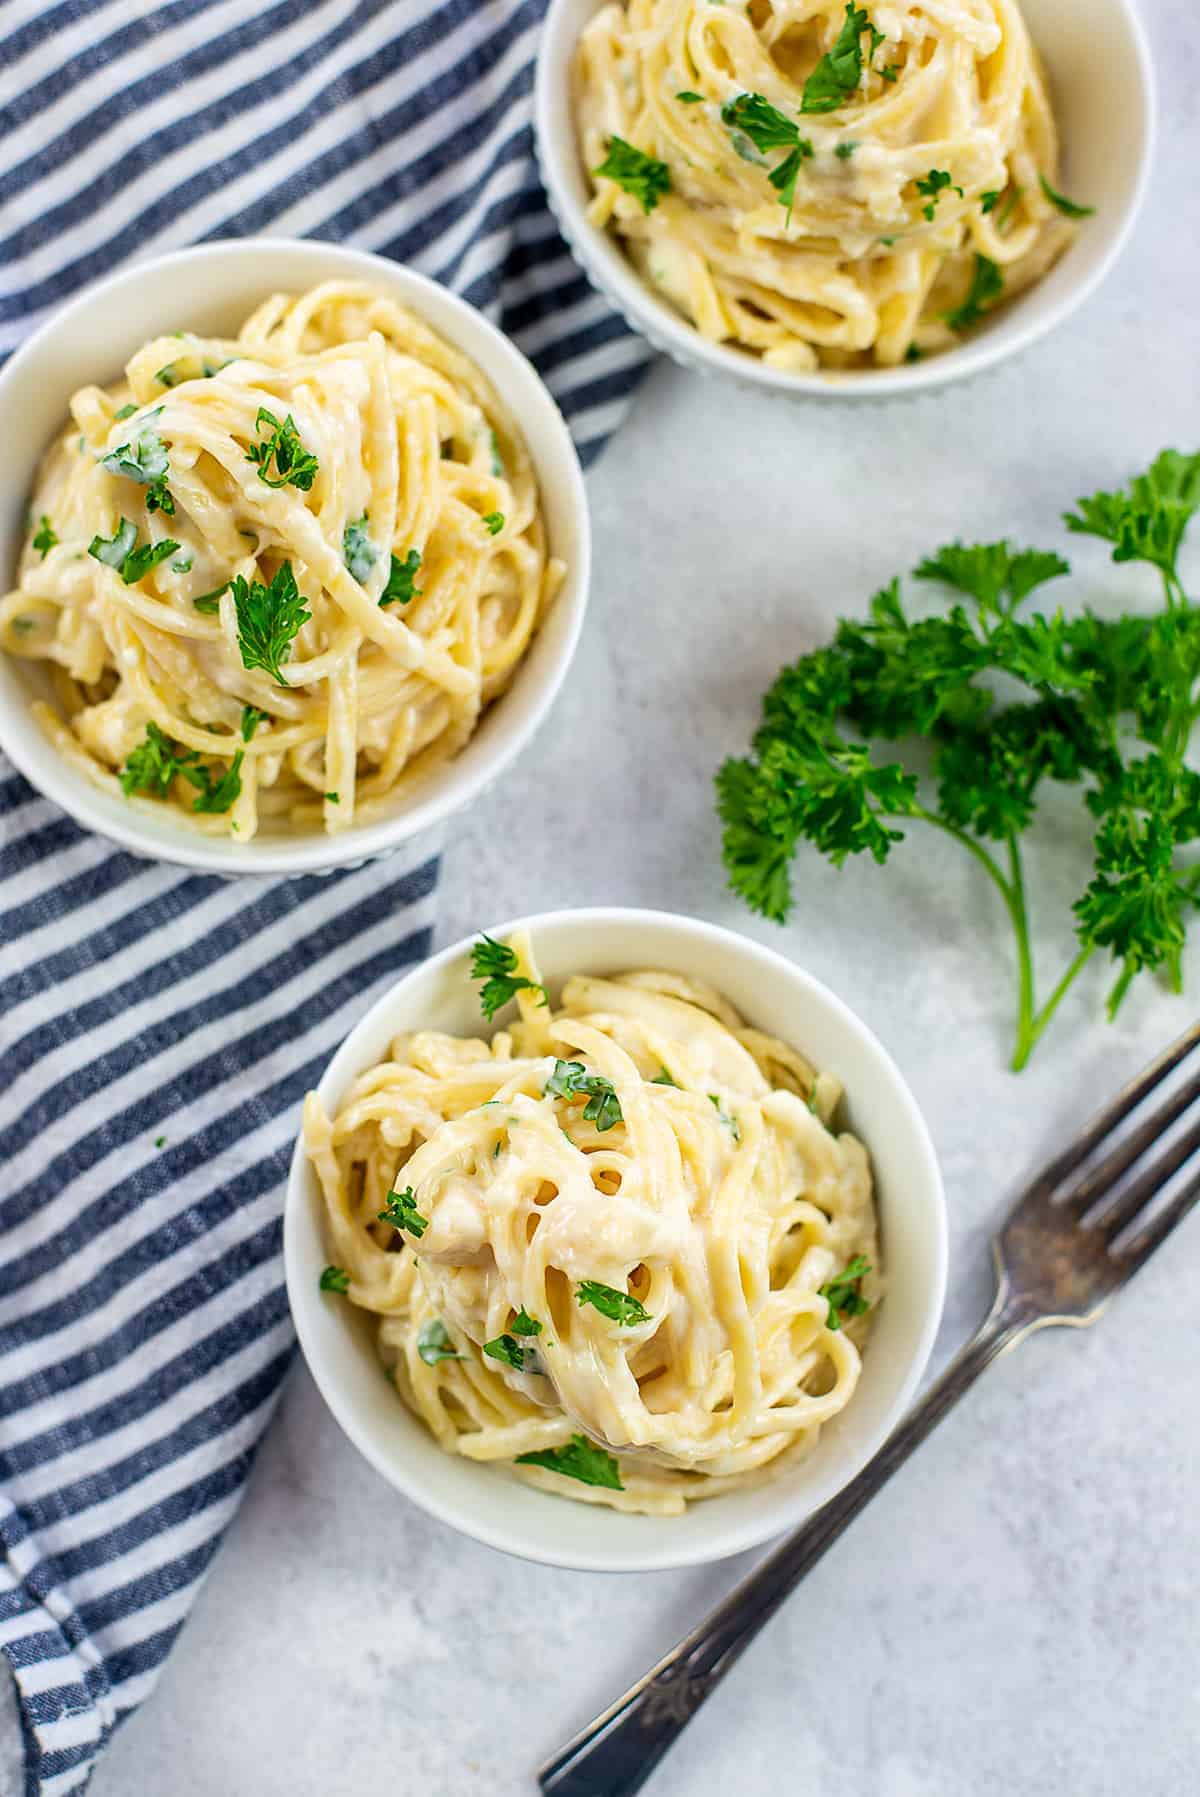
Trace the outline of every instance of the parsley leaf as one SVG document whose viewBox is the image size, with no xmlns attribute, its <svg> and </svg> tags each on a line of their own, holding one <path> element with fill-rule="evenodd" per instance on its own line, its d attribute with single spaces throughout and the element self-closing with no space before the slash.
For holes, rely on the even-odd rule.
<svg viewBox="0 0 1200 1797">
<path fill-rule="evenodd" d="M 949 191 L 957 192 L 960 197 L 965 197 L 963 188 L 953 182 L 951 174 L 945 170 L 931 169 L 926 177 L 916 179 L 916 186 L 919 194 L 927 197 L 927 204 L 922 208 L 924 217 L 931 222 L 934 218 L 937 202 L 943 193 Z"/>
<path fill-rule="evenodd" d="M 513 1333 L 505 1333 L 484 1343 L 483 1350 L 484 1354 L 508 1365 L 518 1372 L 526 1371 L 526 1351 Z"/>
<path fill-rule="evenodd" d="M 504 528 L 505 519 L 502 513 L 495 511 L 484 515 L 482 521 L 492 536 L 498 535 Z"/>
<path fill-rule="evenodd" d="M 639 1300 L 627 1293 L 597 1281 L 586 1280 L 577 1285 L 576 1296 L 579 1306 L 590 1305 L 607 1318 L 624 1327 L 630 1327 L 650 1321 L 650 1313 Z"/>
<path fill-rule="evenodd" d="M 235 754 L 229 767 L 214 779 L 212 769 L 205 764 L 189 765 L 183 769 L 184 777 L 199 789 L 199 795 L 193 802 L 192 810 L 197 813 L 221 814 L 229 811 L 242 791 L 240 772 L 245 753 L 239 749 Z"/>
<path fill-rule="evenodd" d="M 979 322 L 1004 291 L 1004 279 L 996 262 L 977 252 L 972 279 L 967 296 L 961 304 L 944 315 L 947 322 L 954 331 L 964 331 Z"/>
<path fill-rule="evenodd" d="M 419 1239 L 428 1227 L 428 1220 L 417 1209 L 413 1187 L 407 1187 L 399 1192 L 392 1190 L 388 1192 L 384 1209 L 378 1213 L 378 1220 L 390 1223 L 397 1229 L 406 1231 Z"/>
<path fill-rule="evenodd" d="M 650 1083 L 667 1086 L 677 1089 L 680 1089 L 667 1068 L 663 1066 L 658 1074 Z"/>
<path fill-rule="evenodd" d="M 50 549 L 56 545 L 59 540 L 54 530 L 48 515 L 43 513 L 39 519 L 38 528 L 32 539 L 31 547 L 40 553 L 40 557 L 44 561 Z"/>
<path fill-rule="evenodd" d="M 626 192 L 639 201 L 645 214 L 651 214 L 664 194 L 671 190 L 670 170 L 665 162 L 645 154 L 615 134 L 609 139 L 608 152 L 604 161 L 593 170 L 594 174 L 611 179 Z"/>
<path fill-rule="evenodd" d="M 138 408 L 134 403 L 127 403 L 117 410 L 114 415 L 115 421 L 123 421 L 135 414 Z"/>
<path fill-rule="evenodd" d="M 146 507 L 149 513 L 159 510 L 168 515 L 174 515 L 174 501 L 166 486 L 169 469 L 169 460 L 165 444 L 153 424 L 151 414 L 130 442 L 122 444 L 102 458 L 100 465 L 112 474 L 139 482 L 147 487 Z"/>
<path fill-rule="evenodd" d="M 219 611 L 219 600 L 231 583 L 227 581 L 221 586 L 209 592 L 195 597 L 192 601 L 193 606 L 197 611 L 207 615 L 216 615 Z"/>
<path fill-rule="evenodd" d="M 452 1340 L 443 1322 L 438 1319 L 432 1319 L 423 1324 L 418 1334 L 417 1347 L 419 1358 L 427 1365 L 432 1366 L 446 1360 L 462 1360 L 466 1357 L 455 1350 Z"/>
<path fill-rule="evenodd" d="M 990 214 L 995 208 L 1001 197 L 1001 190 L 989 190 L 982 193 L 980 197 L 981 205 L 981 212 L 985 215 Z"/>
<path fill-rule="evenodd" d="M 569 1444 L 553 1449 L 527 1452 L 516 1457 L 516 1464 L 539 1466 L 589 1485 L 615 1490 L 624 1490 L 616 1458 L 595 1445 L 584 1434 L 574 1434 Z"/>
<path fill-rule="evenodd" d="M 343 535 L 343 558 L 353 579 L 362 584 L 367 578 L 378 557 L 379 550 L 370 539 L 368 532 L 368 518 L 365 514 L 359 519 L 346 525 Z"/>
<path fill-rule="evenodd" d="M 543 1326 L 541 1322 L 531 1316 L 522 1305 L 510 1326 L 511 1332 L 517 1336 L 532 1337 L 541 1334 Z"/>
<path fill-rule="evenodd" d="M 239 644 L 243 665 L 247 670 L 261 669 L 269 674 L 282 686 L 288 686 L 281 665 L 300 630 L 311 616 L 297 587 L 290 562 L 284 561 L 266 587 L 258 581 L 249 584 L 243 576 L 236 576 L 230 584 L 236 613 Z"/>
<path fill-rule="evenodd" d="M 167 797 L 172 783 L 177 775 L 188 770 L 198 758 L 195 752 L 183 750 L 151 720 L 147 723 L 145 738 L 129 755 L 119 775 L 119 782 L 126 797 L 139 790 L 160 798 Z"/>
<path fill-rule="evenodd" d="M 683 90 L 676 93 L 675 97 L 680 103 L 690 105 L 692 104 L 703 103 L 704 95 L 691 90 Z"/>
<path fill-rule="evenodd" d="M 141 579 L 153 567 L 180 549 L 179 543 L 169 538 L 156 543 L 137 546 L 137 527 L 130 521 L 122 517 L 118 530 L 110 540 L 95 536 L 89 545 L 89 554 L 99 561 L 118 570 L 124 584 L 130 585 Z"/>
<path fill-rule="evenodd" d="M 1200 507 L 1200 452 L 1187 456 L 1175 450 L 1164 450 L 1147 472 L 1133 479 L 1126 489 L 1097 493 L 1077 501 L 1077 511 L 1064 514 L 1064 521 L 1072 532 L 1097 536 L 1113 545 L 1113 562 L 1145 561 L 1161 570 L 1171 596 L 1178 597 L 1177 557 L 1189 522 Z"/>
<path fill-rule="evenodd" d="M 721 119 L 733 136 L 735 148 L 739 148 L 738 137 L 746 138 L 760 153 L 783 147 L 789 152 L 767 177 L 790 215 L 794 202 L 796 182 L 804 161 L 814 157 L 813 144 L 801 135 L 797 126 L 759 93 L 743 93 L 722 104 Z"/>
<path fill-rule="evenodd" d="M 605 1133 L 623 1120 L 619 1099 L 612 1082 L 604 1076 L 590 1073 L 581 1062 L 556 1059 L 554 1070 L 543 1089 L 543 1095 L 572 1099 L 584 1095 L 588 1098 L 583 1113 L 583 1120 L 594 1122 L 599 1133 Z"/>
<path fill-rule="evenodd" d="M 872 1270 L 864 1257 L 860 1255 L 853 1258 L 842 1272 L 829 1282 L 820 1286 L 818 1295 L 826 1299 L 828 1306 L 827 1327 L 832 1331 L 840 1330 L 843 1320 L 865 1314 L 870 1308 L 868 1301 L 861 1295 L 861 1279 Z"/>
<path fill-rule="evenodd" d="M 422 556 L 414 549 L 410 549 L 402 561 L 395 553 L 391 553 L 389 577 L 379 601 L 381 607 L 394 602 L 407 604 L 415 597 L 420 597 L 423 590 L 415 586 L 415 577 L 421 566 Z"/>
<path fill-rule="evenodd" d="M 319 1277 L 319 1290 L 323 1292 L 331 1292 L 342 1295 L 347 1293 L 350 1280 L 348 1272 L 343 1268 L 330 1264 L 325 1267 Z"/>
<path fill-rule="evenodd" d="M 260 480 L 269 487 L 280 488 L 289 484 L 302 491 L 309 491 L 319 470 L 318 459 L 304 450 L 293 416 L 289 412 L 282 423 L 266 407 L 260 407 L 256 420 L 256 431 L 269 431 L 265 440 L 249 445 L 245 459 L 256 464 Z"/>
<path fill-rule="evenodd" d="M 847 3 L 843 25 L 833 46 L 819 61 L 806 81 L 800 111 L 804 114 L 819 114 L 834 111 L 843 105 L 859 88 L 864 70 L 863 35 L 870 32 L 871 43 L 866 65 L 884 39 L 870 22 L 866 9 Z"/>
<path fill-rule="evenodd" d="M 517 973 L 518 959 L 515 951 L 509 946 L 495 941 L 484 933 L 472 947 L 470 978 L 484 982 L 479 997 L 484 1017 L 489 1020 L 522 989 L 542 994 L 537 1004 L 544 1006 L 549 1002 L 545 987 Z"/>
<path fill-rule="evenodd" d="M 852 157 L 859 146 L 856 141 L 842 141 L 835 147 L 835 155 L 840 160 L 848 160 Z"/>
<path fill-rule="evenodd" d="M 1075 203 L 1053 187 L 1043 174 L 1039 174 L 1039 182 L 1044 195 L 1061 213 L 1070 218 L 1079 219 L 1094 216 L 1095 207 Z"/>
<path fill-rule="evenodd" d="M 916 579 L 940 580 L 974 598 L 984 613 L 1008 614 L 1039 586 L 1070 572 L 1070 565 L 1056 553 L 1031 550 L 1013 551 L 1006 539 L 992 544 L 965 546 L 959 542 L 947 545 L 919 564 L 915 571 Z"/>
</svg>

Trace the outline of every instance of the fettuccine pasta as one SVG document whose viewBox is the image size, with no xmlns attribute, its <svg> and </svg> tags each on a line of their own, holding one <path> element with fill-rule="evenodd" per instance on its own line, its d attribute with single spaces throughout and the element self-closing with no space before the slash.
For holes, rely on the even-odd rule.
<svg viewBox="0 0 1200 1797">
<path fill-rule="evenodd" d="M 323 1190 L 331 1262 L 322 1285 L 377 1316 L 380 1353 L 401 1395 L 447 1452 L 505 1466 L 547 1492 L 660 1516 L 774 1474 L 813 1447 L 822 1426 L 853 1398 L 870 1310 L 882 1291 L 869 1165 L 861 1143 L 832 1129 L 841 1088 L 789 1046 L 747 1027 L 724 998 L 701 982 L 655 971 L 568 979 L 555 1008 L 544 997 L 528 941 L 518 934 L 504 951 L 517 971 L 519 1020 L 487 1041 L 420 1032 L 397 1037 L 386 1060 L 359 1077 L 331 1118 L 315 1093 L 306 1098 L 303 1140 Z"/>
<path fill-rule="evenodd" d="M 712 341 L 733 345 L 778 368 L 797 371 L 891 365 L 949 348 L 989 311 L 1039 279 L 1061 253 L 1083 211 L 1055 191 L 1059 147 L 1045 77 L 1016 0 L 883 0 L 862 8 L 831 0 L 612 0 L 586 25 L 578 52 L 576 106 L 584 161 L 595 188 L 590 220 L 617 233 L 642 276 Z"/>
<path fill-rule="evenodd" d="M 523 657 L 564 571 L 548 554 L 534 471 L 517 425 L 477 367 L 410 311 L 371 285 L 331 281 L 298 298 L 281 294 L 264 301 L 230 341 L 177 333 L 140 348 L 115 388 L 84 387 L 70 400 L 71 424 L 46 457 L 33 499 L 16 588 L 0 599 L 0 643 L 9 653 L 49 664 L 53 701 L 37 703 L 38 718 L 64 755 L 97 783 L 198 829 L 248 840 L 257 831 L 338 831 L 380 815 L 416 778 L 460 751 Z"/>
</svg>

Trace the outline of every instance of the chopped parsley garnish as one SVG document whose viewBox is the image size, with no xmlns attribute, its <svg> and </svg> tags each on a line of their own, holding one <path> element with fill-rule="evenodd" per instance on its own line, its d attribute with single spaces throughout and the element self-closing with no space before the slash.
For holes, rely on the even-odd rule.
<svg viewBox="0 0 1200 1797">
<path fill-rule="evenodd" d="M 723 1108 L 719 1096 L 709 1093 L 709 1100 L 716 1110 L 719 1122 L 728 1129 L 735 1143 L 739 1143 L 742 1138 L 740 1125 L 736 1117 L 729 1115 Z"/>
<path fill-rule="evenodd" d="M 620 1491 L 624 1490 L 616 1458 L 595 1445 L 584 1434 L 574 1434 L 569 1444 L 553 1449 L 527 1452 L 516 1457 L 516 1464 L 538 1466 L 589 1485 Z"/>
<path fill-rule="evenodd" d="M 220 814 L 229 811 L 242 791 L 240 772 L 245 753 L 240 750 L 235 753 L 231 764 L 215 779 L 212 769 L 204 764 L 188 765 L 182 769 L 185 778 L 199 789 L 199 795 L 193 803 L 192 810 L 197 813 Z"/>
<path fill-rule="evenodd" d="M 346 525 L 343 536 L 343 558 L 353 579 L 362 584 L 367 578 L 378 557 L 379 551 L 368 535 L 368 518 L 365 513 L 361 518 Z"/>
<path fill-rule="evenodd" d="M 407 1187 L 399 1192 L 393 1190 L 388 1192 L 383 1211 L 378 1213 L 378 1220 L 390 1223 L 398 1230 L 405 1230 L 419 1239 L 428 1227 L 428 1220 L 417 1209 L 413 1187 Z"/>
<path fill-rule="evenodd" d="M 645 214 L 649 214 L 654 210 L 663 194 L 671 190 L 670 170 L 665 162 L 645 154 L 615 134 L 610 138 L 606 159 L 592 171 L 597 175 L 611 179 L 626 192 L 639 201 Z"/>
<path fill-rule="evenodd" d="M 484 515 L 482 520 L 488 530 L 490 535 L 495 536 L 503 530 L 505 521 L 504 515 L 497 511 Z"/>
<path fill-rule="evenodd" d="M 938 199 L 947 191 L 952 191 L 965 198 L 964 189 L 953 182 L 951 174 L 946 170 L 931 169 L 926 177 L 918 178 L 916 184 L 918 193 L 927 198 L 927 203 L 922 209 L 924 217 L 931 222 L 934 218 Z"/>
<path fill-rule="evenodd" d="M 525 1371 L 526 1351 L 513 1333 L 505 1333 L 483 1344 L 483 1354 L 508 1365 L 518 1372 Z"/>
<path fill-rule="evenodd" d="M 840 160 L 848 160 L 852 157 L 859 146 L 856 141 L 843 141 L 836 146 L 835 155 Z"/>
<path fill-rule="evenodd" d="M 122 518 L 117 532 L 112 539 L 105 539 L 97 535 L 91 540 L 88 553 L 99 561 L 118 570 L 125 585 L 134 584 L 162 560 L 178 551 L 181 544 L 171 539 L 164 539 L 156 543 L 137 546 L 137 528 L 131 521 Z"/>
<path fill-rule="evenodd" d="M 494 476 L 499 477 L 503 475 L 505 471 L 504 463 L 495 429 L 488 430 L 491 458 L 491 471 Z"/>
<path fill-rule="evenodd" d="M 135 792 L 146 792 L 160 798 L 165 798 L 175 777 L 188 769 L 198 758 L 194 751 L 184 751 L 154 723 L 149 721 L 143 741 L 131 751 L 119 775 L 119 782 L 126 797 Z"/>
<path fill-rule="evenodd" d="M 260 480 L 270 487 L 279 488 L 289 484 L 302 491 L 309 491 L 320 467 L 317 458 L 304 450 L 293 416 L 289 412 L 282 422 L 265 407 L 260 407 L 256 420 L 256 430 L 269 432 L 265 440 L 249 445 L 245 459 L 257 465 Z"/>
<path fill-rule="evenodd" d="M 154 1145 L 156 1149 L 160 1150 L 166 1146 L 167 1142 L 167 1138 L 164 1134 L 154 1138 Z"/>
<path fill-rule="evenodd" d="M 305 608 L 305 600 L 297 587 L 290 562 L 281 564 L 267 587 L 256 581 L 250 584 L 241 576 L 236 576 L 230 584 L 237 618 L 238 639 L 243 665 L 247 670 L 262 669 L 283 686 L 289 685 L 282 672 L 282 662 L 287 658 L 292 642 L 311 615 Z"/>
<path fill-rule="evenodd" d="M 113 475 L 134 480 L 147 487 L 146 506 L 148 512 L 161 511 L 166 515 L 174 515 L 174 501 L 166 486 L 169 470 L 169 460 L 165 444 L 151 421 L 153 414 L 141 426 L 132 441 L 120 445 L 102 458 L 100 465 Z"/>
<path fill-rule="evenodd" d="M 114 421 L 122 421 L 134 415 L 139 408 L 131 402 L 124 405 L 115 412 L 114 417 Z"/>
<path fill-rule="evenodd" d="M 340 796 L 338 792 L 334 791 L 330 791 L 323 794 L 324 801 L 334 804 L 340 803 Z"/>
<path fill-rule="evenodd" d="M 945 314 L 946 321 L 954 331 L 964 331 L 979 322 L 1004 291 L 1004 279 L 996 262 L 977 252 L 970 289 L 964 301 L 957 307 Z"/>
<path fill-rule="evenodd" d="M 346 1270 L 338 1266 L 330 1264 L 325 1267 L 319 1277 L 319 1290 L 323 1292 L 332 1292 L 343 1296 L 347 1293 L 351 1277 Z"/>
<path fill-rule="evenodd" d="M 194 558 L 192 552 L 188 551 L 173 560 L 171 566 L 173 571 L 181 573 L 189 572 L 193 566 Z"/>
<path fill-rule="evenodd" d="M 793 907 L 788 863 L 805 840 L 836 865 L 861 854 L 883 865 L 916 821 L 964 845 L 999 897 L 1012 929 L 1017 968 L 1014 1070 L 1024 1065 L 1088 961 L 1110 953 L 1117 969 L 1108 1009 L 1114 1015 L 1139 972 L 1155 968 L 1178 991 L 1188 928 L 1200 894 L 1194 852 L 1200 840 L 1200 778 L 1194 768 L 1200 655 L 1200 609 L 1187 598 L 1178 567 L 1186 529 L 1200 506 L 1200 455 L 1169 450 L 1121 490 L 1086 496 L 1066 517 L 1070 530 L 1104 539 L 1119 564 L 1143 562 L 1157 570 L 1166 603 L 1154 613 L 1135 602 L 1123 615 L 1022 611 L 1031 593 L 1069 571 L 1057 552 L 1016 549 L 1007 542 L 946 545 L 915 571 L 955 590 L 923 616 L 910 611 L 897 578 L 876 595 L 865 618 L 843 618 L 832 640 L 783 669 L 766 698 L 750 757 L 727 762 L 717 778 L 725 858 L 733 886 L 753 908 L 782 921 Z M 1073 788 L 1091 822 L 1091 853 L 1079 870 L 1071 957 L 1047 999 L 1039 1005 L 1030 926 L 1032 899 L 1021 840 L 1039 819 L 1039 801 L 1049 789 Z M 1078 857 L 1076 833 L 1051 832 L 1046 839 L 1065 863 Z"/>
<path fill-rule="evenodd" d="M 869 67 L 871 59 L 884 40 L 883 35 L 871 23 L 866 9 L 847 3 L 844 21 L 834 45 L 819 61 L 806 82 L 800 110 L 802 114 L 822 114 L 838 109 L 860 86 L 865 65 Z M 864 60 L 862 37 L 870 33 L 870 48 Z"/>
<path fill-rule="evenodd" d="M 981 193 L 981 210 L 984 215 L 988 215 L 995 209 L 1001 197 L 1001 190 L 989 190 Z"/>
<path fill-rule="evenodd" d="M 510 1326 L 510 1331 L 515 1335 L 525 1337 L 533 1337 L 542 1333 L 543 1324 L 531 1316 L 522 1305 Z"/>
<path fill-rule="evenodd" d="M 597 1281 L 581 1281 L 576 1290 L 577 1303 L 581 1306 L 590 1305 L 603 1315 L 623 1327 L 630 1327 L 650 1321 L 650 1313 L 638 1299 L 627 1293 Z"/>
<path fill-rule="evenodd" d="M 1024 190 L 1019 187 L 1014 187 L 1009 195 L 996 219 L 996 227 L 998 231 L 1003 232 L 1022 198 Z"/>
<path fill-rule="evenodd" d="M 380 608 L 395 602 L 406 604 L 421 594 L 423 589 L 417 588 L 414 583 L 422 561 L 421 555 L 414 549 L 410 549 L 403 559 L 392 553 L 390 559 L 390 570 L 388 579 L 379 601 Z"/>
<path fill-rule="evenodd" d="M 923 358 L 923 353 L 919 346 L 914 342 L 910 342 L 905 353 L 905 361 L 908 363 L 914 363 L 919 361 Z"/>
<path fill-rule="evenodd" d="M 268 713 L 247 704 L 242 709 L 240 728 L 242 739 L 247 742 L 252 740 L 259 725 L 267 719 Z"/>
<path fill-rule="evenodd" d="M 543 1095 L 571 1099 L 583 1096 L 588 1099 L 583 1112 L 583 1119 L 594 1123 L 599 1133 L 605 1133 L 624 1120 L 619 1099 L 612 1082 L 604 1076 L 590 1073 L 582 1063 L 558 1058 L 554 1070 L 543 1089 Z"/>
<path fill-rule="evenodd" d="M 767 175 L 790 219 L 795 196 L 796 181 L 803 162 L 815 156 L 812 143 L 801 135 L 797 126 L 759 93 L 743 93 L 724 103 L 721 109 L 721 120 L 734 137 L 734 147 L 738 148 L 737 137 L 743 135 L 760 153 L 785 148 L 789 154 Z"/>
<path fill-rule="evenodd" d="M 687 105 L 703 103 L 704 96 L 692 90 L 683 90 L 676 93 L 676 99 L 680 102 Z"/>
<path fill-rule="evenodd" d="M 1048 201 L 1067 217 L 1077 219 L 1093 216 L 1095 212 L 1095 207 L 1075 203 L 1052 186 L 1043 174 L 1039 174 L 1039 180 L 1042 191 Z"/>
<path fill-rule="evenodd" d="M 678 1083 L 675 1081 L 667 1068 L 663 1066 L 658 1074 L 650 1083 L 667 1086 L 678 1089 Z"/>
<path fill-rule="evenodd" d="M 827 1327 L 832 1331 L 840 1330 L 843 1320 L 865 1314 L 870 1308 L 868 1301 L 861 1295 L 861 1280 L 871 1269 L 864 1257 L 860 1255 L 854 1257 L 843 1271 L 832 1280 L 819 1287 L 818 1295 L 826 1299 L 828 1306 Z"/>
<path fill-rule="evenodd" d="M 427 1365 L 432 1366 L 446 1360 L 462 1360 L 467 1357 L 455 1351 L 453 1341 L 441 1319 L 431 1319 L 421 1326 L 417 1340 L 418 1357 Z"/>
<path fill-rule="evenodd" d="M 216 615 L 219 611 L 219 600 L 230 585 L 228 581 L 220 587 L 204 594 L 195 597 L 192 601 L 195 610 L 207 615 Z"/>
<path fill-rule="evenodd" d="M 545 987 L 517 973 L 518 961 L 516 953 L 510 946 L 495 941 L 484 933 L 472 946 L 470 978 L 483 982 L 479 997 L 483 1015 L 488 1021 L 522 989 L 541 994 L 537 1001 L 542 1007 L 549 1003 Z"/>
<path fill-rule="evenodd" d="M 54 530 L 48 515 L 43 513 L 39 519 L 38 528 L 32 539 L 31 547 L 40 553 L 40 557 L 44 561 L 50 549 L 56 545 L 59 540 Z"/>
</svg>

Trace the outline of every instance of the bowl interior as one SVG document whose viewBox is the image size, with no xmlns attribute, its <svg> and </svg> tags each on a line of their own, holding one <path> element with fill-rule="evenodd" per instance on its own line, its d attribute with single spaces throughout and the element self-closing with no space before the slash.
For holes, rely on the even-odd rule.
<svg viewBox="0 0 1200 1797">
<path fill-rule="evenodd" d="M 444 1454 L 386 1381 L 377 1355 L 373 1320 L 353 1307 L 318 1293 L 318 1275 L 327 1261 L 319 1186 L 299 1143 L 293 1162 L 284 1223 L 289 1298 L 305 1355 L 318 1384 L 345 1431 L 382 1475 L 434 1514 L 474 1537 L 529 1558 L 585 1569 L 643 1569 L 710 1560 L 750 1547 L 803 1518 L 834 1494 L 877 1449 L 907 1403 L 927 1357 L 940 1316 L 945 1278 L 945 1221 L 939 1173 L 927 1132 L 903 1079 L 879 1043 L 828 990 L 777 955 L 713 926 L 652 912 L 582 912 L 526 920 L 551 994 L 572 972 L 613 973 L 646 966 L 697 975 L 717 986 L 756 1026 L 782 1037 L 843 1080 L 848 1093 L 843 1124 L 863 1137 L 874 1162 L 888 1292 L 876 1319 L 857 1392 L 845 1411 L 824 1430 L 813 1454 L 767 1485 L 694 1505 L 679 1519 L 629 1516 L 529 1489 L 501 1470 Z M 395 1031 L 422 1027 L 478 1035 L 480 1023 L 475 987 L 468 981 L 468 945 L 460 944 L 414 970 L 371 1010 L 332 1061 L 318 1089 L 332 1111 L 355 1077 L 382 1058 Z"/>
<path fill-rule="evenodd" d="M 596 230 L 583 215 L 592 191 L 581 162 L 572 113 L 573 61 L 580 31 L 605 0 L 552 0 L 539 58 L 537 104 L 539 150 L 547 184 L 565 230 L 590 276 L 620 307 L 630 323 L 676 359 L 780 391 L 838 398 L 878 398 L 929 388 L 982 369 L 1032 342 L 1077 307 L 1105 274 L 1122 247 L 1141 200 L 1154 144 L 1154 90 L 1147 46 L 1131 0 L 1020 0 L 1026 21 L 1047 66 L 1062 145 L 1061 188 L 1073 198 L 1097 208 L 1069 249 L 1045 278 L 996 315 L 960 347 L 898 369 L 798 373 L 768 368 L 742 351 L 707 341 L 672 307 L 642 282 L 612 235 Z"/>
<path fill-rule="evenodd" d="M 588 585 L 589 533 L 581 472 L 566 426 L 535 371 L 519 352 L 475 310 L 429 279 L 372 254 L 316 242 L 251 239 L 210 244 L 131 267 L 68 303 L 0 372 L 0 433 L 8 447 L 0 510 L 0 567 L 9 581 L 21 547 L 24 514 L 42 455 L 66 419 L 68 397 L 81 385 L 117 378 L 130 354 L 151 336 L 178 328 L 232 334 L 256 304 L 274 291 L 302 291 L 329 279 L 369 280 L 390 292 L 474 360 L 491 381 L 518 422 L 537 470 L 551 553 L 564 559 L 568 575 L 506 693 L 489 710 L 459 756 L 405 791 L 386 818 L 333 837 L 264 835 L 245 845 L 194 834 L 110 796 L 64 763 L 30 715 L 30 699 L 47 691 L 42 667 L 0 654 L 0 743 L 29 779 L 75 816 L 140 853 L 224 872 L 311 872 L 383 852 L 467 802 L 510 760 L 539 723 L 566 671 L 579 631 Z"/>
</svg>

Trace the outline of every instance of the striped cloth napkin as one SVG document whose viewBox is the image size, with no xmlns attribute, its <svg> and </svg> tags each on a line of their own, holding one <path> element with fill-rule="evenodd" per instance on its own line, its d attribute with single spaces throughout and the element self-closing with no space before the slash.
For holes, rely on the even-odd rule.
<svg viewBox="0 0 1200 1797">
<path fill-rule="evenodd" d="M 117 853 L 38 797 L 0 757 L 0 1646 L 16 1676 L 29 1795 L 82 1791 L 108 1735 L 150 1691 L 234 1510 L 293 1352 L 279 1250 L 282 1188 L 302 1095 L 358 1014 L 429 945 L 437 880 L 436 844 L 426 842 L 364 870 L 274 882 L 189 876 Z M 498 321 L 538 364 L 589 456 L 618 422 L 646 358 L 576 270 L 555 230 L 534 171 L 531 138 L 532 67 L 543 0 L 0 0 L 0 354 L 11 350 L 58 302 L 123 261 L 203 239 L 265 232 L 346 240 L 406 262 L 451 286 Z"/>
</svg>

